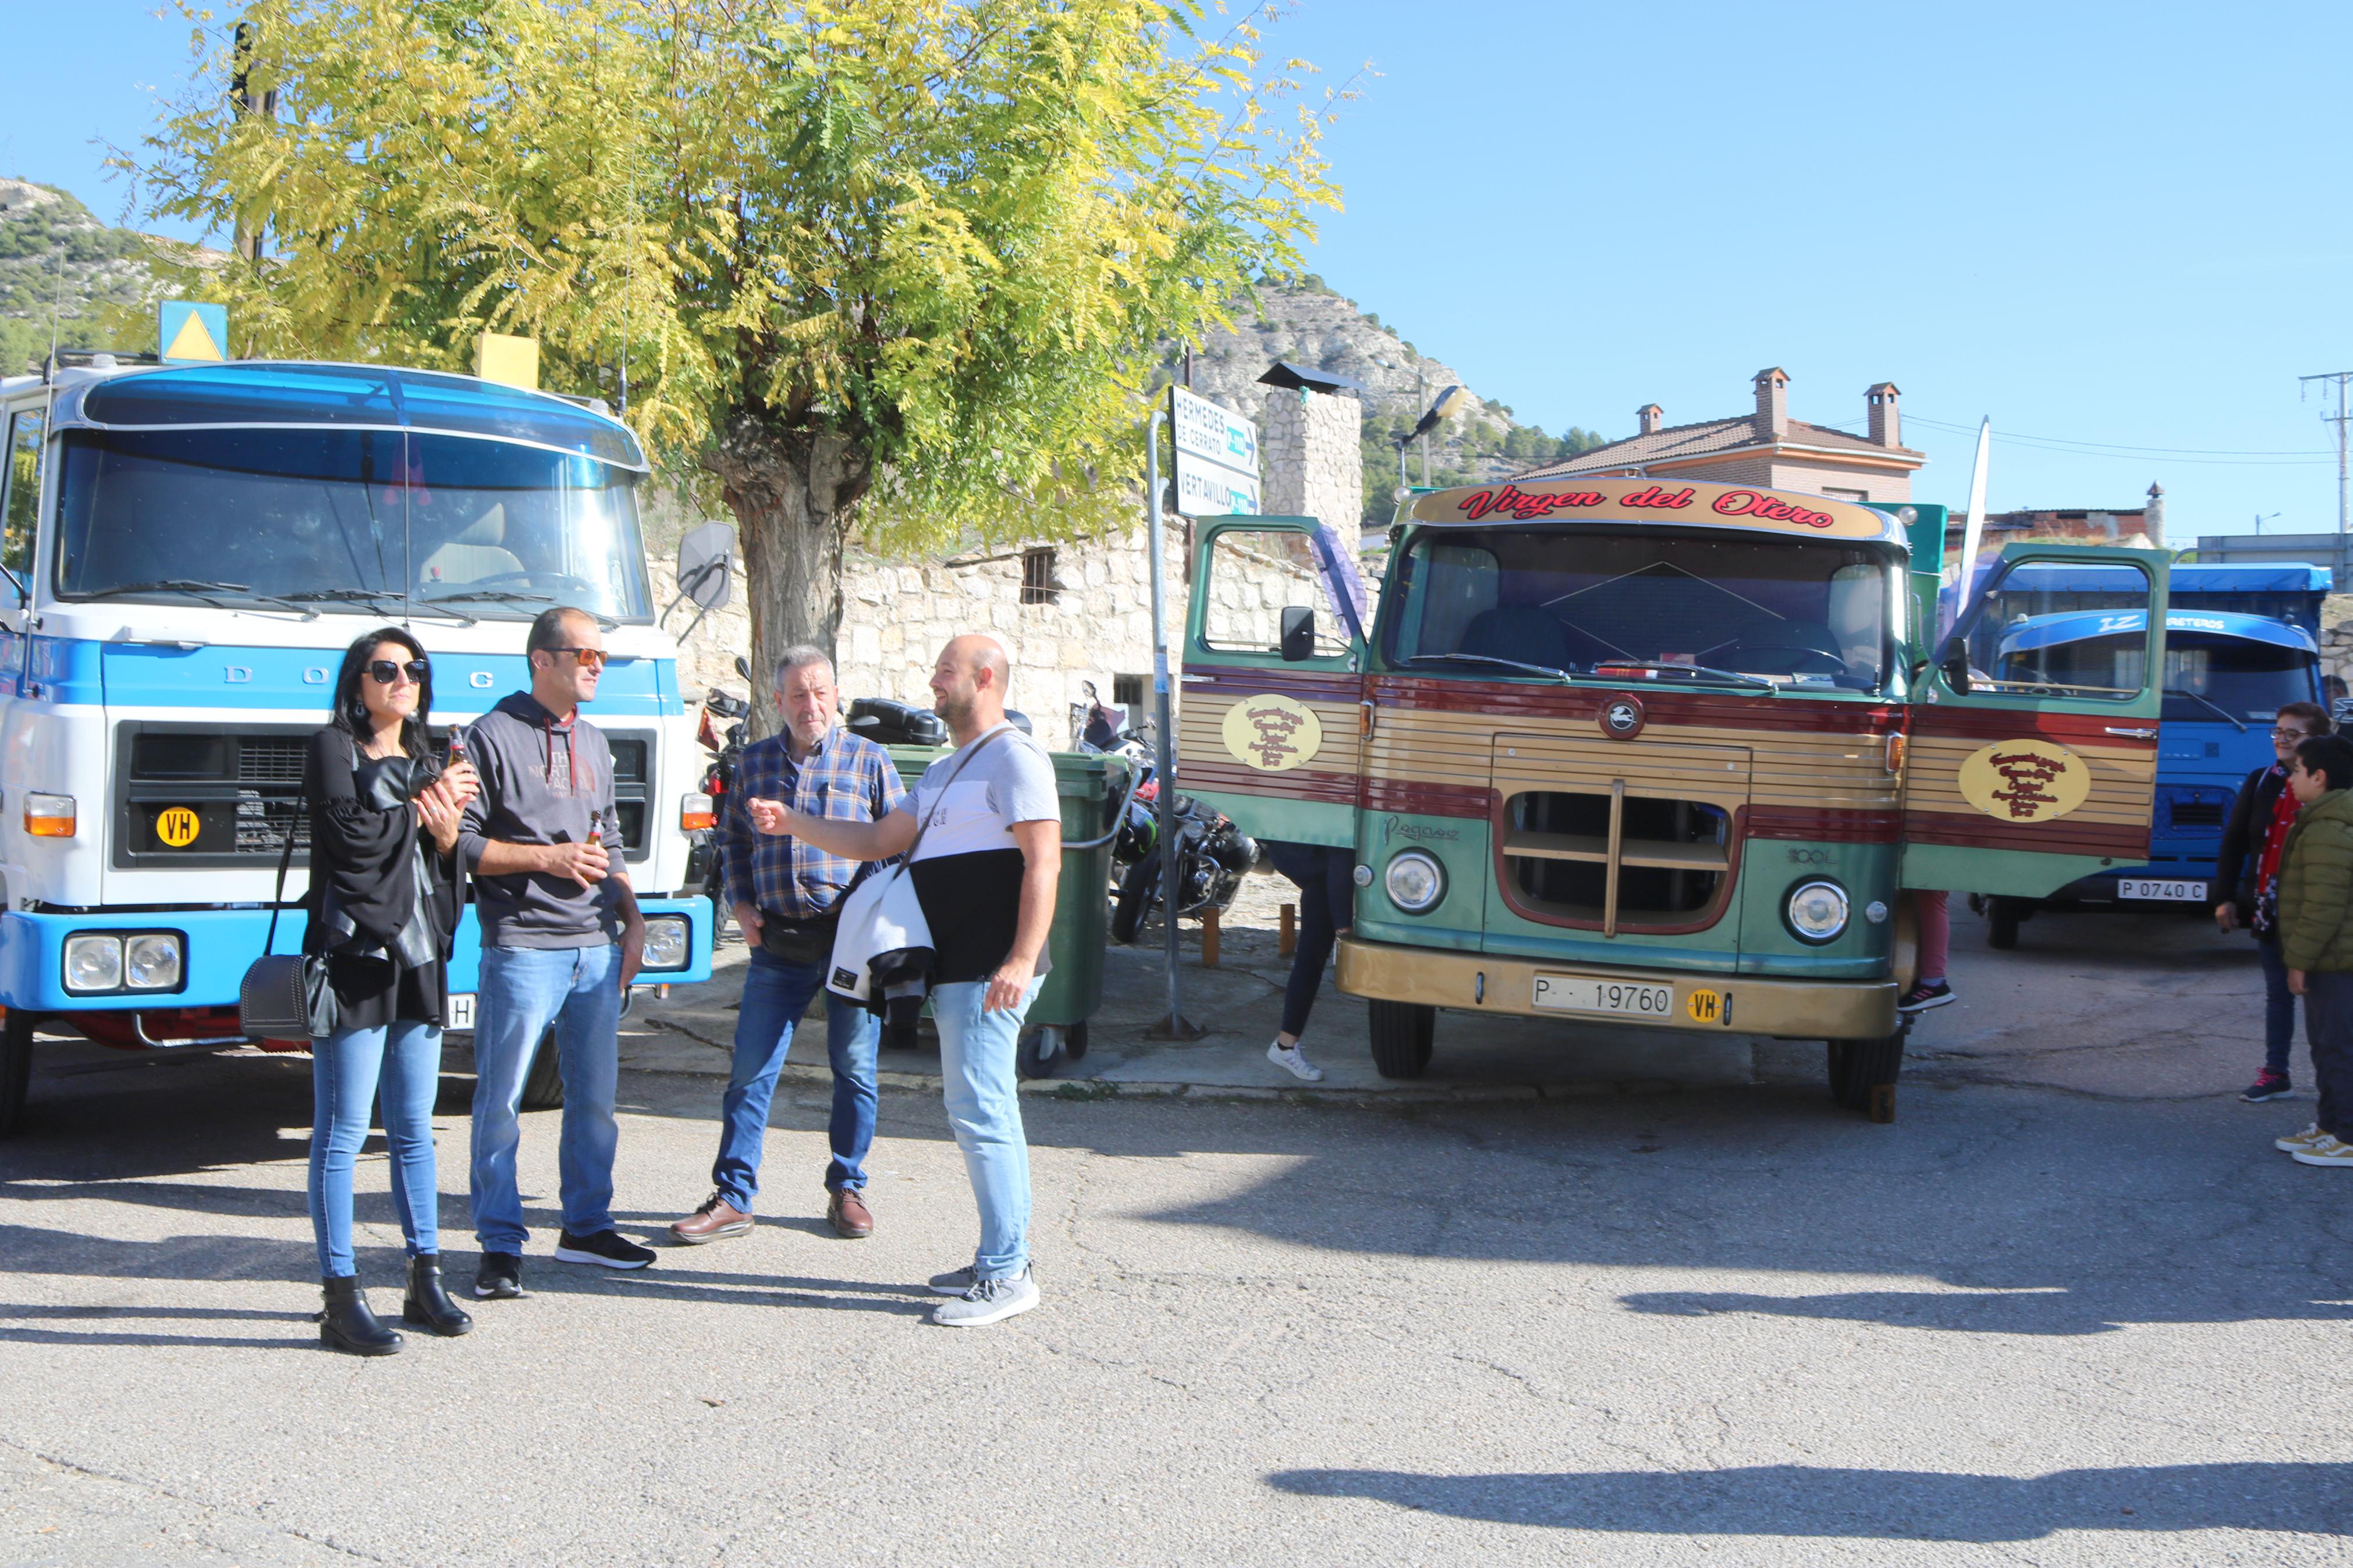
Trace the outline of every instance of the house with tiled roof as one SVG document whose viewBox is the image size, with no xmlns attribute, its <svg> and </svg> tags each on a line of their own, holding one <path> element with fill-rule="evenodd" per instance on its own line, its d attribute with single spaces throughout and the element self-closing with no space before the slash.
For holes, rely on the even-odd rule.
<svg viewBox="0 0 2353 1568">
<path fill-rule="evenodd" d="M 1859 435 L 1788 417 L 1787 372 L 1771 366 L 1754 377 L 1755 410 L 1749 416 L 1667 426 L 1662 408 L 1654 403 L 1639 409 L 1637 435 L 1513 477 L 1523 481 L 1577 476 L 1649 478 L 1750 485 L 1871 503 L 1898 504 L 1911 500 L 1911 474 L 1925 463 L 1925 454 L 1900 446 L 1899 391 L 1892 382 L 1876 383 L 1866 390 L 1866 435 Z"/>
</svg>

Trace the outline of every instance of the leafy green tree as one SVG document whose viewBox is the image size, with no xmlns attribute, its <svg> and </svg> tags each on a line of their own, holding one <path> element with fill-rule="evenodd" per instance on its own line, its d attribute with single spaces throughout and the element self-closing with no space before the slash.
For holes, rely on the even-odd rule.
<svg viewBox="0 0 2353 1568">
<path fill-rule="evenodd" d="M 1269 69 L 1252 26 L 1201 37 L 1199 0 L 254 0 L 248 85 L 278 94 L 275 116 L 241 115 L 221 87 L 233 65 L 227 30 L 201 26 L 198 84 L 132 159 L 158 212 L 266 237 L 265 258 L 186 282 L 230 303 L 237 350 L 461 368 L 483 329 L 535 336 L 550 386 L 617 395 L 626 364 L 628 417 L 659 454 L 700 465 L 742 523 L 760 658 L 796 640 L 831 646 L 841 612 L 840 558 L 850 528 L 882 550 L 913 550 L 963 538 L 1051 535 L 1124 521 L 1141 455 L 1139 396 L 1158 340 L 1200 341 L 1256 275 L 1295 271 L 1314 209 L 1338 200 L 1317 143 L 1334 101 L 1294 103 L 1303 61 Z"/>
</svg>

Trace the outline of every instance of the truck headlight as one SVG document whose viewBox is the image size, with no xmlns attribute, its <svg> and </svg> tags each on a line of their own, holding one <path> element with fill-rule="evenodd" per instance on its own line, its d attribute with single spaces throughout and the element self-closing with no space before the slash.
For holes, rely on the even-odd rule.
<svg viewBox="0 0 2353 1568">
<path fill-rule="evenodd" d="M 116 991 L 121 987 L 123 970 L 123 945 L 121 937 L 109 933 L 79 933 L 69 936 L 64 945 L 64 985 L 68 991 L 87 993 Z"/>
<path fill-rule="evenodd" d="M 1425 851 L 1415 849 L 1399 853 L 1388 862 L 1384 876 L 1384 887 L 1392 903 L 1404 913 L 1419 915 L 1434 909 L 1443 899 L 1446 889 L 1445 873 L 1436 858 Z"/>
<path fill-rule="evenodd" d="M 1809 880 L 1794 888 L 1788 898 L 1785 914 L 1789 930 L 1801 941 L 1816 944 L 1826 943 L 1837 938 L 1846 928 L 1851 914 L 1848 895 L 1838 884 L 1825 880 Z"/>
<path fill-rule="evenodd" d="M 684 917 L 676 915 L 658 915 L 646 918 L 641 969 L 645 971 L 680 970 L 688 967 L 691 950 L 689 921 Z"/>
<path fill-rule="evenodd" d="M 174 933 L 146 933 L 129 937 L 124 943 L 124 972 L 126 987 L 137 991 L 164 991 L 176 989 L 181 984 L 184 964 L 180 938 Z"/>
</svg>

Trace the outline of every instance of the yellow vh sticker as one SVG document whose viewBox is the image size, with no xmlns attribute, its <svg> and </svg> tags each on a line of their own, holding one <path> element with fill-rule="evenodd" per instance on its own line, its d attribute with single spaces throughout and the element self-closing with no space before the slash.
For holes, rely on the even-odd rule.
<svg viewBox="0 0 2353 1568">
<path fill-rule="evenodd" d="M 200 829 L 200 820 L 195 811 L 183 807 L 170 807 L 159 814 L 154 824 L 156 835 L 165 845 L 176 848 L 187 847 L 197 838 Z"/>
<path fill-rule="evenodd" d="M 1713 989 L 1700 988 L 1691 991 L 1686 1001 L 1686 1013 L 1693 1022 L 1702 1024 L 1715 1024 L 1723 1017 L 1723 998 L 1720 993 Z"/>
<path fill-rule="evenodd" d="M 1999 819 L 2014 822 L 2038 822 L 2063 816 L 2084 804 L 2091 789 L 2090 773 L 2084 761 L 2068 749 L 2045 741 L 2029 739 L 1994 742 L 1979 749 L 1961 763 L 1957 782 L 1960 792 L 1973 806 Z"/>
<path fill-rule="evenodd" d="M 1296 700 L 1278 694 L 1262 694 L 1243 698 L 1228 710 L 1221 727 L 1223 743 L 1237 761 L 1260 771 L 1281 772 L 1295 768 L 1313 759 L 1321 748 L 1321 724 L 1314 710 Z"/>
</svg>

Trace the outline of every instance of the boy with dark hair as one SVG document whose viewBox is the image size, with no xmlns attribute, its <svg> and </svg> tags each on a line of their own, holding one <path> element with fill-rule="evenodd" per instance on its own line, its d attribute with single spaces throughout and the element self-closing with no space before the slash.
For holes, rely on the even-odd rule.
<svg viewBox="0 0 2353 1568">
<path fill-rule="evenodd" d="M 2275 1143 L 2303 1164 L 2353 1167 L 2353 742 L 2332 735 L 2303 741 L 2288 784 L 2301 803 L 2278 882 L 2281 943 L 2291 991 L 2306 997 L 2307 1033 L 2319 1099 L 2316 1121 L 2305 1131 Z"/>
</svg>

